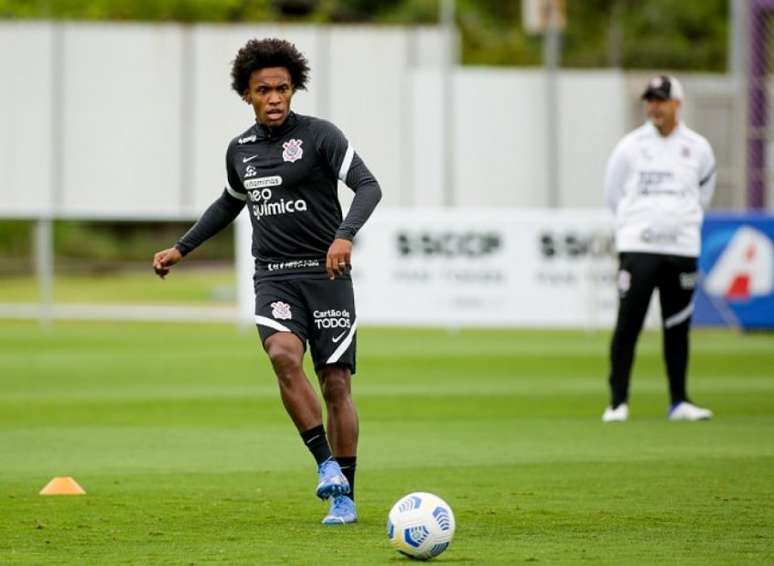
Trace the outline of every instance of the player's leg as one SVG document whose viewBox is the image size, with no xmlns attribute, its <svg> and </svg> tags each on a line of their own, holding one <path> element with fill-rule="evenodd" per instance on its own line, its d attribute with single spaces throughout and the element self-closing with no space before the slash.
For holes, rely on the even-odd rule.
<svg viewBox="0 0 774 566">
<path fill-rule="evenodd" d="M 351 523 L 357 520 L 354 502 L 354 489 L 359 429 L 358 415 L 351 394 L 351 379 L 355 369 L 356 329 L 357 325 L 351 281 L 347 279 L 305 281 L 303 287 L 313 318 L 309 341 L 310 349 L 326 407 L 329 438 L 334 455 L 347 479 L 351 490 L 349 497 L 335 498 L 323 522 L 329 524 Z"/>
<path fill-rule="evenodd" d="M 686 383 L 689 354 L 689 337 L 691 318 L 693 311 L 693 295 L 698 274 L 696 259 L 687 257 L 669 257 L 665 263 L 659 281 L 660 300 L 663 323 L 662 335 L 663 351 L 670 391 L 670 418 L 674 420 L 699 420 L 711 418 L 712 414 L 709 410 L 697 407 L 689 400 Z"/>
<path fill-rule="evenodd" d="M 349 487 L 346 479 L 332 455 L 322 422 L 321 404 L 303 369 L 303 359 L 308 326 L 304 302 L 293 285 L 287 282 L 259 282 L 256 286 L 256 322 L 264 348 L 272 364 L 277 380 L 283 405 L 300 434 L 303 441 L 312 454 L 318 466 L 317 496 L 325 499 L 333 495 L 349 492 Z"/>
<path fill-rule="evenodd" d="M 359 422 L 357 412 L 351 394 L 351 371 L 347 366 L 330 365 L 322 367 L 317 371 L 327 411 L 327 424 L 329 440 L 334 454 L 350 484 L 352 498 L 354 499 L 354 483 L 356 466 L 357 448 L 359 433 Z"/>
<path fill-rule="evenodd" d="M 350 494 L 334 498 L 330 510 L 323 520 L 323 524 L 343 524 L 355 522 L 358 518 L 354 503 L 355 493 L 355 477 L 357 461 L 357 446 L 359 431 L 358 416 L 351 395 L 351 373 L 349 367 L 330 365 L 318 369 L 321 390 L 326 404 L 328 433 L 333 453 L 350 485 Z"/>
<path fill-rule="evenodd" d="M 321 407 L 317 396 L 303 370 L 303 361 L 304 349 L 303 344 L 297 336 L 289 332 L 275 332 L 264 341 L 264 348 L 272 364 L 278 383 L 281 398 L 284 406 L 299 432 L 303 432 L 322 424 Z"/>
<path fill-rule="evenodd" d="M 610 366 L 609 383 L 611 395 L 610 405 L 603 416 L 603 420 L 609 422 L 628 419 L 628 402 L 630 378 L 636 344 L 641 331 L 655 284 L 659 256 L 653 254 L 631 253 L 621 253 L 620 258 L 620 267 L 618 275 L 619 306 L 616 325 L 611 342 L 610 351 Z"/>
</svg>

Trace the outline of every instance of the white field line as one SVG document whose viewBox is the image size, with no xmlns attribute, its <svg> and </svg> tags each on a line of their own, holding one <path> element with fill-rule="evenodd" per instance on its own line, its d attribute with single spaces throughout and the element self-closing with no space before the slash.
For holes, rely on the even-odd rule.
<svg viewBox="0 0 774 566">
<path fill-rule="evenodd" d="M 0 319 L 31 319 L 50 318 L 62 320 L 107 320 L 193 322 L 234 323 L 238 322 L 238 308 L 234 306 L 225 307 L 215 306 L 180 306 L 158 305 L 136 305 L 68 304 L 56 304 L 49 307 L 38 304 L 18 304 L 0 303 Z"/>
</svg>

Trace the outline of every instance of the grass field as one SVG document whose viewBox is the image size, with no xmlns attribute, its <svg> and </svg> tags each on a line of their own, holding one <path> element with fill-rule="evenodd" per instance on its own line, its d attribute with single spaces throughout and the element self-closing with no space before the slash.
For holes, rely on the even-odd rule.
<svg viewBox="0 0 774 566">
<path fill-rule="evenodd" d="M 59 323 L 46 332 L 27 322 L 0 322 L 0 563 L 69 564 L 398 564 L 407 562 L 390 548 L 383 532 L 388 509 L 401 495 L 416 490 L 434 491 L 449 502 L 457 515 L 457 535 L 439 563 L 757 564 L 774 562 L 774 338 L 770 335 L 741 336 L 721 331 L 695 331 L 691 387 L 695 399 L 716 411 L 715 421 L 699 423 L 666 422 L 666 385 L 662 374 L 658 334 L 644 335 L 634 376 L 630 423 L 603 426 L 599 418 L 606 402 L 605 373 L 606 333 L 511 331 L 429 331 L 364 328 L 359 334 L 360 357 L 354 392 L 361 416 L 361 447 L 357 482 L 360 523 L 342 528 L 319 525 L 326 507 L 314 498 L 314 466 L 281 408 L 269 366 L 257 350 L 255 332 L 214 325 Z M 89 493 L 82 497 L 41 497 L 36 492 L 55 475 L 73 475 Z"/>
</svg>

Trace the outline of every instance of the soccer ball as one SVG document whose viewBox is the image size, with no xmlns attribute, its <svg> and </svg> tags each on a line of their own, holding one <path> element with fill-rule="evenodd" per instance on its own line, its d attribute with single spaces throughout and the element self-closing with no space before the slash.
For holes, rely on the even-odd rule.
<svg viewBox="0 0 774 566">
<path fill-rule="evenodd" d="M 440 498 L 433 494 L 422 492 L 415 492 L 407 495 L 398 500 L 389 512 L 387 524 L 387 534 L 393 546 L 401 553 L 413 559 L 427 560 L 439 555 L 449 546 L 455 531 L 455 518 L 449 505 Z"/>
</svg>

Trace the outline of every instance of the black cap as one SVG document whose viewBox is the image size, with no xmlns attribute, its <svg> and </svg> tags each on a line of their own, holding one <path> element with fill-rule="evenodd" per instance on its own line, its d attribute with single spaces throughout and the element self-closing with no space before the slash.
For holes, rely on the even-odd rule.
<svg viewBox="0 0 774 566">
<path fill-rule="evenodd" d="M 683 92 L 682 87 L 678 81 L 673 77 L 662 75 L 658 75 L 649 81 L 648 85 L 641 97 L 646 100 L 650 99 L 669 100 L 673 99 L 682 100 L 683 96 Z"/>
</svg>

